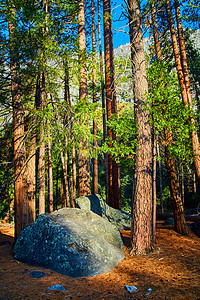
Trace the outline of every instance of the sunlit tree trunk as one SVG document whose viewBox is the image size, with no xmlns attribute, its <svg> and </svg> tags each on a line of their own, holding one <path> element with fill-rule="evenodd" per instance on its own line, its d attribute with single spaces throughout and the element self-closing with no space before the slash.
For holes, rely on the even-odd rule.
<svg viewBox="0 0 200 300">
<path fill-rule="evenodd" d="M 169 148 L 173 143 L 173 139 L 172 135 L 169 130 L 169 128 L 165 128 L 164 133 L 165 143 L 166 165 L 167 170 L 168 174 L 169 184 L 171 196 L 172 201 L 174 209 L 174 218 L 175 230 L 176 230 L 180 233 L 185 234 L 187 231 L 184 215 L 183 207 L 181 206 L 182 200 L 178 177 L 177 174 L 175 164 L 175 160 L 171 158 Z M 154 2 L 152 5 L 152 19 L 153 27 L 154 41 L 156 56 L 159 61 L 163 60 L 162 59 L 161 47 L 160 45 L 158 29 L 157 25 L 155 9 Z M 177 230 L 181 230 L 180 232 Z M 178 202 L 179 204 L 176 203 Z"/>
<path fill-rule="evenodd" d="M 145 254 L 152 251 L 153 238 L 152 233 L 152 155 L 151 134 L 151 130 L 149 120 L 149 113 L 148 109 L 144 109 L 144 105 L 147 101 L 146 96 L 148 89 L 146 70 L 142 28 L 140 10 L 140 8 L 137 0 L 128 0 L 129 27 L 131 48 L 131 60 L 133 67 L 133 86 L 135 109 L 135 120 L 138 132 L 135 161 L 134 191 L 133 200 L 133 206 L 131 243 L 132 245 L 131 254 Z"/>
<path fill-rule="evenodd" d="M 189 78 L 185 46 L 182 30 L 182 27 L 180 11 L 179 2 L 175 0 L 176 4 L 176 12 L 178 28 L 179 38 L 179 49 L 178 46 L 172 15 L 171 12 L 170 4 L 169 0 L 166 0 L 166 8 L 168 21 L 170 29 L 173 48 L 175 60 L 178 76 L 179 84 L 181 88 L 181 93 L 183 102 L 185 106 L 190 108 L 191 112 L 190 121 L 194 128 L 192 132 L 192 142 L 193 152 L 195 167 L 198 179 L 199 185 L 200 187 L 200 152 L 199 141 L 196 129 L 195 128 L 195 121 L 192 115 L 192 100 L 191 95 Z M 179 52 L 180 47 L 181 58 L 180 59 Z"/>
<path fill-rule="evenodd" d="M 99 0 L 98 1 L 98 26 L 99 42 L 99 46 L 100 64 L 101 84 L 101 92 L 102 100 L 103 118 L 103 139 L 105 143 L 105 141 L 107 136 L 106 123 L 106 115 L 105 108 L 106 110 L 105 103 L 105 94 L 104 96 L 105 90 L 104 85 L 103 66 L 102 52 L 101 37 L 100 18 L 100 5 Z M 105 168 L 105 177 L 106 195 L 106 201 L 108 204 L 108 189 L 109 185 L 108 166 L 108 154 L 106 153 L 104 154 Z"/>
<path fill-rule="evenodd" d="M 87 102 L 88 93 L 87 86 L 87 77 L 86 56 L 86 52 L 85 29 L 85 19 L 84 4 L 84 0 L 79 0 L 78 24 L 79 49 L 79 54 L 80 74 L 80 78 L 79 85 L 80 83 L 79 92 L 79 100 L 86 104 Z M 78 163 L 79 187 L 79 197 L 89 195 L 91 194 L 90 184 L 89 163 L 84 152 L 85 151 L 87 146 L 84 141 L 82 136 L 81 136 L 79 151 L 78 159 Z"/>
<path fill-rule="evenodd" d="M 31 133 L 30 146 L 29 144 L 28 154 L 28 158 L 26 172 L 26 177 L 27 193 L 28 201 L 29 219 L 29 223 L 31 224 L 35 221 L 36 215 L 35 207 L 36 185 L 36 141 L 35 132 L 32 131 Z M 34 121 L 35 123 L 35 119 L 34 117 Z"/>
</svg>

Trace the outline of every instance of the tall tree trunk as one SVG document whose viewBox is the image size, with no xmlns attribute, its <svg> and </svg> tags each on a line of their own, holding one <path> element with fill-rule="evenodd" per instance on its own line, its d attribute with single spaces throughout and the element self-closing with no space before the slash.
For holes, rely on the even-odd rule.
<svg viewBox="0 0 200 300">
<path fill-rule="evenodd" d="M 166 8 L 168 21 L 170 29 L 173 48 L 178 76 L 178 78 L 181 89 L 182 100 L 183 100 L 185 107 L 189 107 L 191 111 L 190 120 L 191 124 L 195 127 L 195 121 L 192 115 L 192 101 L 190 87 L 189 76 L 188 71 L 186 54 L 184 40 L 182 32 L 182 28 L 180 10 L 179 4 L 176 0 L 176 11 L 178 28 L 181 57 L 181 60 L 179 54 L 179 50 L 176 35 L 173 22 L 169 0 L 166 0 Z M 197 131 L 193 128 L 192 135 L 192 142 L 193 152 L 195 167 L 198 179 L 199 185 L 200 187 L 200 152 L 199 141 Z"/>
<path fill-rule="evenodd" d="M 48 212 L 51 213 L 53 212 L 53 176 L 52 163 L 51 146 L 51 141 L 50 134 L 48 131 Z"/>
<path fill-rule="evenodd" d="M 166 165 L 168 173 L 168 176 L 170 184 L 170 191 L 172 196 L 173 194 L 173 201 L 174 221 L 174 226 L 176 231 L 181 234 L 188 234 L 188 227 L 187 227 L 184 215 L 183 203 L 182 201 L 179 183 L 179 181 L 177 177 L 177 173 L 175 167 L 174 159 L 172 158 L 171 157 L 168 146 L 172 143 L 172 134 L 167 130 L 165 130 L 166 141 L 169 141 L 169 144 L 167 144 L 165 149 L 166 153 L 167 161 Z"/>
<path fill-rule="evenodd" d="M 112 113 L 116 113 L 116 97 L 115 92 L 114 73 L 113 50 L 112 34 L 111 13 L 111 9 L 110 0 L 103 0 L 104 29 L 104 40 L 105 56 L 104 54 L 105 62 L 105 75 L 106 97 L 106 105 L 107 119 L 110 120 L 112 119 Z M 118 166 L 109 153 L 108 158 L 108 175 L 109 179 L 108 194 L 108 204 L 113 207 L 119 209 L 121 206 L 120 187 L 119 170 Z M 110 142 L 109 146 L 112 147 L 112 141 L 116 139 L 116 137 L 112 129 L 107 125 L 107 137 L 109 138 Z"/>
<path fill-rule="evenodd" d="M 182 67 L 184 78 L 186 89 L 187 90 L 188 106 L 189 106 L 191 111 L 192 111 L 193 107 L 191 91 L 190 86 L 190 82 L 188 68 L 186 53 L 185 43 L 183 33 L 180 8 L 179 0 L 175 0 L 176 17 L 178 30 L 178 38 L 179 42 L 180 56 Z M 197 175 L 199 184 L 199 188 L 200 186 L 200 151 L 199 140 L 197 130 L 193 130 L 192 133 L 192 142 L 194 157 L 194 161 Z M 195 128 L 195 121 L 193 117 L 191 115 L 191 121 Z"/>
<path fill-rule="evenodd" d="M 11 18 L 8 22 L 10 43 L 10 58 L 11 80 L 12 101 L 13 111 L 13 129 L 14 163 L 14 193 L 15 201 L 14 205 L 15 209 L 15 240 L 19 235 L 20 231 L 25 228 L 29 224 L 28 211 L 28 203 L 25 186 L 25 162 L 26 158 L 24 138 L 24 112 L 22 98 L 21 84 L 21 80 L 19 70 L 19 56 L 17 44 L 16 29 L 15 9 L 13 6 L 10 10 L 10 14 Z"/>
<path fill-rule="evenodd" d="M 92 81 L 93 83 L 93 102 L 94 104 L 97 103 L 96 90 L 96 71 L 95 67 L 96 63 L 95 46 L 95 19 L 94 4 L 94 0 L 92 0 L 92 49 L 93 67 Z M 94 119 L 93 124 L 94 143 L 94 151 L 95 156 L 93 159 L 93 194 L 98 194 L 98 169 L 97 150 L 97 140 L 95 139 L 95 135 L 97 135 L 97 123 Z"/>
<path fill-rule="evenodd" d="M 186 234 L 187 232 L 186 224 L 184 216 L 184 212 L 181 205 L 182 201 L 181 192 L 179 187 L 179 183 L 175 165 L 175 163 L 174 159 L 172 159 L 169 151 L 169 147 L 173 144 L 173 138 L 168 128 L 165 128 L 165 135 L 164 133 L 165 141 L 166 166 L 168 174 L 169 184 L 171 196 L 172 201 L 174 209 L 174 218 L 175 230 L 182 234 Z M 158 29 L 157 25 L 155 9 L 154 2 L 152 4 L 152 18 L 153 26 L 154 40 L 156 56 L 159 61 L 163 60 L 162 59 L 161 47 L 160 46 Z M 179 204 L 178 206 L 177 204 L 177 200 Z M 181 230 L 180 232 L 177 230 Z"/>
<path fill-rule="evenodd" d="M 152 18 L 153 32 L 154 42 L 156 54 L 157 59 L 160 60 L 162 59 L 162 56 L 160 44 L 158 29 L 156 17 L 156 13 L 155 4 L 153 0 L 152 5 Z M 158 142 L 155 137 L 155 133 L 154 132 L 154 137 L 153 154 L 153 158 L 155 161 L 153 161 L 153 170 L 154 175 L 153 178 L 154 182 L 156 181 L 156 157 L 155 159 Z M 156 218 L 156 195 L 155 191 L 156 187 L 156 183 L 155 186 L 153 188 L 154 193 L 153 200 L 154 207 L 153 212 L 153 226 L 154 240 L 155 242 Z M 161 183 L 162 178 L 160 176 L 160 185 Z M 161 206 L 163 210 L 163 203 Z M 161 193 L 162 194 L 162 188 L 160 191 Z M 162 195 L 161 196 L 162 199 Z"/>
<path fill-rule="evenodd" d="M 148 109 L 144 110 L 144 105 L 147 101 L 146 94 L 148 91 L 148 86 L 146 72 L 145 57 L 143 41 L 143 37 L 141 19 L 140 8 L 137 0 L 128 0 L 129 27 L 131 48 L 131 60 L 133 67 L 133 86 L 135 109 L 135 121 L 138 128 L 138 134 L 136 150 L 135 165 L 134 188 L 133 206 L 132 225 L 132 234 L 131 241 L 132 245 L 131 254 L 144 254 L 149 253 L 152 249 L 153 238 L 152 235 L 152 157 L 151 134 L 151 130 L 149 120 L 149 113 Z"/>
<path fill-rule="evenodd" d="M 67 160 L 66 162 L 67 157 L 64 154 L 62 150 L 60 153 L 61 154 L 61 158 L 63 173 L 63 179 L 64 187 L 63 185 L 65 197 L 64 203 L 64 206 L 70 207 L 70 203 L 69 190 L 67 174 Z"/>
<path fill-rule="evenodd" d="M 45 152 L 44 131 L 44 120 L 39 120 L 40 124 L 39 135 L 39 148 L 38 169 L 38 174 L 39 180 L 38 178 L 39 206 L 39 215 L 45 213 Z M 39 110 L 43 110 L 46 99 L 45 82 L 45 76 L 43 71 L 42 73 L 38 75 L 37 81 L 36 92 L 36 108 Z"/>
<path fill-rule="evenodd" d="M 70 202 L 70 197 L 68 179 L 68 159 L 67 150 L 66 151 L 65 149 L 65 154 L 61 153 L 61 160 L 63 165 L 63 169 L 65 186 L 66 203 L 67 207 L 71 207 L 69 206 L 75 207 L 75 203 L 74 199 L 77 197 L 73 195 L 76 194 L 76 187 L 74 187 L 73 182 L 73 169 L 72 172 L 72 177 L 71 196 L 71 205 Z M 70 94 L 69 83 L 69 71 L 68 56 L 65 62 L 65 100 L 69 107 L 70 106 L 71 106 Z M 73 141 L 73 132 L 72 121 L 69 115 L 67 115 L 65 119 L 65 125 L 66 125 L 70 128 L 71 126 L 71 137 Z M 72 169 L 74 168 L 73 163 L 74 148 L 73 150 L 72 148 L 72 159 L 71 161 Z M 68 138 L 68 133 L 65 139 L 65 148 L 67 149 Z"/>
<path fill-rule="evenodd" d="M 103 138 L 104 142 L 105 142 L 107 135 L 106 128 L 106 124 L 105 101 L 105 97 L 104 92 L 105 94 L 104 84 L 103 67 L 102 50 L 101 41 L 101 37 L 100 18 L 100 5 L 99 0 L 98 1 L 98 26 L 99 42 L 99 46 L 100 64 L 101 84 L 101 92 L 102 100 L 103 118 Z M 108 167 L 108 154 L 106 153 L 104 154 L 105 168 L 105 177 L 106 195 L 106 201 L 108 204 L 109 200 L 108 192 L 109 188 L 109 184 Z"/>
<path fill-rule="evenodd" d="M 113 160 L 112 164 L 113 182 L 113 199 L 114 207 L 118 209 L 121 209 L 121 190 L 120 171 L 120 164 Z M 110 61 L 112 89 L 112 114 L 117 114 L 117 109 L 116 92 L 115 77 L 114 58 L 113 43 L 112 24 L 112 20 L 111 18 L 110 25 Z M 115 140 L 117 139 L 115 132 L 113 130 L 112 135 L 112 139 Z M 111 4 L 110 6 L 110 17 L 111 15 Z"/>
<path fill-rule="evenodd" d="M 45 131 L 45 123 L 46 121 L 43 117 L 43 120 L 40 120 L 39 145 L 40 144 L 39 150 L 38 169 L 38 174 L 39 178 L 38 182 L 39 186 L 39 215 L 45 213 L 45 148 L 46 146 L 44 141 Z M 45 77 L 44 66 L 46 63 L 45 51 L 44 53 L 42 48 L 41 50 L 40 48 L 40 57 L 42 61 L 42 70 L 44 71 L 40 71 L 38 77 L 38 94 L 36 98 L 36 108 L 37 108 L 41 111 L 43 110 L 46 104 L 46 88 Z M 49 16 L 48 13 L 48 2 L 47 0 L 43 0 L 42 2 L 43 6 L 42 8 L 45 16 L 42 27 L 42 33 L 44 41 L 47 42 L 47 39 L 46 34 L 48 31 L 48 24 L 47 24 Z"/>
<path fill-rule="evenodd" d="M 160 43 L 159 34 L 157 23 L 156 12 L 155 6 L 155 2 L 153 0 L 152 4 L 152 8 L 151 6 L 152 11 L 151 16 L 152 14 L 152 22 L 153 30 L 154 44 L 155 46 L 154 47 L 156 52 L 156 56 L 157 60 L 160 60 L 161 62 L 162 58 L 161 45 Z"/>
<path fill-rule="evenodd" d="M 32 224 L 35 220 L 36 216 L 35 205 L 36 185 L 36 140 L 35 133 L 33 132 L 31 132 L 31 137 L 29 149 L 27 166 L 26 171 L 26 180 L 27 190 L 29 217 L 29 224 Z"/>
<path fill-rule="evenodd" d="M 153 125 L 153 240 L 155 243 L 156 235 L 156 209 L 157 203 L 156 184 L 156 165 L 157 161 L 156 156 L 157 141 L 154 123 Z M 155 46 L 157 59 L 161 60 L 161 49 L 160 44 L 158 31 L 156 19 L 156 14 L 155 5 L 153 1 L 152 3 L 152 22 L 153 28 L 154 44 Z"/>
<path fill-rule="evenodd" d="M 88 92 L 87 87 L 87 79 L 86 56 L 86 52 L 85 29 L 85 19 L 84 4 L 84 0 L 79 0 L 78 24 L 79 47 L 79 53 L 80 75 L 80 80 L 79 97 L 80 101 L 83 101 L 86 105 L 87 101 Z M 84 149 L 85 151 L 87 146 L 85 143 L 83 139 L 83 137 L 81 137 L 79 151 L 78 159 L 78 163 L 79 171 L 78 169 L 79 179 L 79 197 L 89 195 L 91 194 L 90 184 L 89 163 L 84 153 Z"/>
</svg>

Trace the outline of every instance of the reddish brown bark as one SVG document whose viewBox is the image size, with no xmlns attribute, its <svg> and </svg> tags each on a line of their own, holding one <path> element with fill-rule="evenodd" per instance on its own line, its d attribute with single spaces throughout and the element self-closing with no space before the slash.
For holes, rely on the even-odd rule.
<svg viewBox="0 0 200 300">
<path fill-rule="evenodd" d="M 173 49 L 175 60 L 178 76 L 179 83 L 181 88 L 181 93 L 183 102 L 185 106 L 190 108 L 191 112 L 190 121 L 195 128 L 195 121 L 192 115 L 192 101 L 190 87 L 188 71 L 186 54 L 183 35 L 182 30 L 181 17 L 179 7 L 176 1 L 176 9 L 178 26 L 179 38 L 180 46 L 181 60 L 179 54 L 179 50 L 174 26 L 169 0 L 166 0 L 166 8 L 169 26 L 170 28 Z M 199 185 L 200 187 L 200 151 L 198 135 L 195 129 L 192 131 L 192 142 L 193 152 L 195 167 L 198 178 Z"/>
<path fill-rule="evenodd" d="M 100 18 L 100 7 L 99 0 L 98 1 L 98 22 L 99 46 L 100 64 L 101 83 L 101 94 L 102 100 L 103 118 L 103 139 L 105 143 L 105 141 L 107 136 L 106 127 L 106 121 L 105 104 L 105 100 L 104 91 L 105 93 L 104 84 L 103 67 L 102 50 L 101 41 L 101 37 Z M 106 153 L 104 154 L 105 168 L 105 177 L 106 195 L 106 201 L 108 204 L 108 189 L 109 185 L 108 168 L 108 154 Z"/>
<path fill-rule="evenodd" d="M 132 236 L 131 241 L 132 245 L 131 254 L 145 254 L 152 251 L 153 236 L 152 235 L 152 157 L 151 134 L 151 130 L 149 120 L 149 113 L 148 109 L 144 110 L 144 105 L 147 101 L 146 96 L 148 89 L 146 74 L 145 55 L 144 51 L 142 27 L 141 21 L 140 8 L 137 0 L 128 0 L 129 26 L 131 49 L 131 60 L 133 68 L 133 81 L 134 91 L 135 113 L 135 120 L 138 130 L 138 134 L 136 150 L 135 163 L 134 188 L 133 203 L 132 228 Z"/>
<path fill-rule="evenodd" d="M 104 54 L 105 62 L 105 76 L 106 98 L 106 104 L 107 120 L 111 120 L 113 113 L 116 113 L 116 97 L 115 93 L 114 72 L 113 50 L 112 33 L 111 10 L 110 0 L 104 0 L 103 3 L 104 27 L 104 48 L 105 56 Z M 108 153 L 108 176 L 109 180 L 108 193 L 108 204 L 113 207 L 119 209 L 121 206 L 120 187 L 119 168 L 116 162 L 114 161 L 112 156 Z M 109 146 L 112 147 L 112 141 L 116 139 L 116 137 L 111 128 L 107 125 L 107 137 L 109 138 L 110 142 Z"/>
<path fill-rule="evenodd" d="M 178 38 L 179 42 L 180 56 L 183 74 L 187 93 L 188 105 L 192 113 L 193 106 L 190 86 L 190 83 L 188 67 L 187 60 L 185 45 L 185 43 L 183 33 L 182 23 L 181 18 L 180 5 L 178 0 L 175 1 L 176 16 L 178 31 Z M 199 140 L 198 135 L 196 130 L 192 130 L 192 142 L 194 159 L 195 167 L 198 179 L 199 187 L 200 185 L 200 151 Z M 191 117 L 191 121 L 195 128 L 195 121 L 192 115 Z"/>
<path fill-rule="evenodd" d="M 39 137 L 39 148 L 38 169 L 38 191 L 39 197 L 38 195 L 39 201 L 39 214 L 41 214 L 45 213 L 45 153 L 44 132 L 44 120 L 40 120 Z M 43 73 L 38 75 L 37 81 L 36 92 L 36 108 L 41 111 L 44 107 L 46 97 L 45 84 L 45 78 L 44 71 Z"/>
<path fill-rule="evenodd" d="M 71 162 L 72 170 L 72 174 L 71 183 L 72 181 L 71 190 L 71 205 L 70 202 L 70 197 L 68 179 L 68 156 L 66 151 L 65 149 L 65 154 L 64 156 L 62 152 L 61 155 L 61 161 L 62 161 L 64 177 L 65 187 L 66 203 L 67 207 L 71 207 L 69 206 L 75 207 L 75 203 L 74 199 L 76 198 L 76 165 L 75 168 L 75 185 L 74 182 L 74 165 L 73 161 L 75 153 L 74 146 L 72 145 L 72 158 Z M 69 72 L 68 57 L 65 62 L 65 100 L 66 102 L 70 107 L 71 103 L 70 97 L 69 80 Z M 73 136 L 73 132 L 72 121 L 69 116 L 66 116 L 65 120 L 68 127 L 72 126 L 71 127 L 71 132 L 72 144 L 73 144 L 74 137 Z M 67 150 L 68 135 L 66 137 L 65 144 Z"/>
<path fill-rule="evenodd" d="M 26 176 L 27 194 L 28 200 L 29 206 L 28 204 L 29 216 L 29 224 L 32 224 L 35 220 L 36 216 L 35 207 L 36 184 L 36 141 L 35 132 L 31 132 L 31 137 L 30 144 L 28 152 L 28 159 L 26 172 Z"/>
<path fill-rule="evenodd" d="M 169 147 L 173 144 L 173 139 L 172 135 L 169 130 L 165 127 L 165 146 L 166 162 L 166 166 L 168 174 L 169 183 L 170 191 L 172 202 L 174 209 L 174 226 L 177 231 L 182 234 L 186 234 L 187 232 L 186 222 L 185 221 L 181 194 L 179 184 L 179 182 L 176 170 L 175 163 L 174 159 L 172 159 L 169 151 Z M 154 2 L 152 5 L 152 20 L 154 37 L 154 41 L 156 56 L 159 61 L 162 59 L 161 46 L 160 48 L 159 35 L 157 25 L 155 9 Z M 156 211 L 154 211 L 154 219 L 155 217 Z"/>
<path fill-rule="evenodd" d="M 88 94 L 87 85 L 87 78 L 86 57 L 86 53 L 85 30 L 85 19 L 84 4 L 84 0 L 79 0 L 78 25 L 79 47 L 79 56 L 80 74 L 80 78 L 79 85 L 80 83 L 79 92 L 79 97 L 80 101 L 83 101 L 86 105 L 87 103 L 87 98 Z M 84 141 L 82 136 L 81 136 L 79 151 L 78 159 L 78 163 L 79 171 L 78 169 L 79 179 L 79 197 L 89 195 L 91 194 L 90 183 L 89 165 L 88 161 L 84 152 L 85 152 L 87 146 Z"/>
<path fill-rule="evenodd" d="M 165 130 L 165 139 L 168 143 L 165 148 L 166 155 L 167 159 L 166 164 L 168 174 L 169 182 L 170 192 L 173 198 L 173 203 L 174 223 L 174 227 L 177 232 L 181 234 L 188 234 L 188 228 L 185 220 L 184 213 L 183 205 L 180 188 L 176 170 L 175 165 L 174 159 L 171 156 L 169 152 L 169 146 L 172 142 L 172 134 L 167 130 Z"/>
<path fill-rule="evenodd" d="M 21 230 L 28 225 L 28 202 L 26 197 L 25 182 L 25 162 L 26 158 L 25 154 L 24 131 L 24 112 L 22 98 L 21 84 L 21 80 L 19 70 L 19 56 L 17 44 L 17 39 L 15 34 L 17 30 L 15 20 L 15 9 L 13 6 L 10 10 L 10 14 L 11 20 L 8 21 L 9 32 L 10 46 L 10 58 L 11 80 L 12 103 L 13 109 L 13 130 L 14 164 L 14 193 L 15 201 L 14 205 L 15 209 L 15 239 L 17 238 Z"/>
</svg>

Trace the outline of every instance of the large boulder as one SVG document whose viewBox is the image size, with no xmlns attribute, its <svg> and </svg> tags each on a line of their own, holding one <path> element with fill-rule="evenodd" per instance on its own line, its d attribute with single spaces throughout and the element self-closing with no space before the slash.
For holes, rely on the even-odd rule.
<svg viewBox="0 0 200 300">
<path fill-rule="evenodd" d="M 32 265 L 40 266 L 51 269 L 63 274 L 74 277 L 88 277 L 104 273 L 111 270 L 116 267 L 118 263 L 124 258 L 123 244 L 120 233 L 116 227 L 103 218 L 90 211 L 71 208 L 64 208 L 49 214 L 40 215 L 34 223 L 23 230 L 20 234 L 15 244 L 14 251 L 14 258 L 25 263 Z"/>
<path fill-rule="evenodd" d="M 75 199 L 76 205 L 78 208 L 83 209 L 91 210 L 93 212 L 106 219 L 113 224 L 117 226 L 119 230 L 130 230 L 131 226 L 131 215 L 123 211 L 113 208 L 106 204 L 106 203 L 98 194 L 96 195 L 85 196 Z"/>
</svg>

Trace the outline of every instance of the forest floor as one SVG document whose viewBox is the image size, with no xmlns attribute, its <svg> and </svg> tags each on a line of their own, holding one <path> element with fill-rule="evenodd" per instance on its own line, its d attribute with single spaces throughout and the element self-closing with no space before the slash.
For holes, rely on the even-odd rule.
<svg viewBox="0 0 200 300">
<path fill-rule="evenodd" d="M 128 251 L 130 244 L 130 231 L 122 232 L 125 244 L 125 251 L 126 257 L 118 265 L 115 269 L 104 274 L 88 278 L 74 278 L 63 275 L 48 269 L 28 265 L 14 260 L 12 254 L 12 250 L 14 230 L 12 225 L 0 223 L 0 300 L 11 299 L 32 299 L 36 300 L 41 299 L 161 299 L 166 300 L 173 299 L 200 299 L 200 239 L 193 233 L 186 237 L 176 233 L 171 226 L 164 226 L 161 221 L 157 223 L 157 234 L 155 247 L 157 250 L 150 254 L 145 256 L 130 256 Z M 46 275 L 42 278 L 31 278 L 30 273 L 35 270 L 45 272 Z M 56 284 L 62 285 L 66 290 L 65 292 L 48 290 L 47 288 Z M 137 287 L 136 292 L 129 293 L 125 288 L 126 285 L 133 285 Z"/>
</svg>

